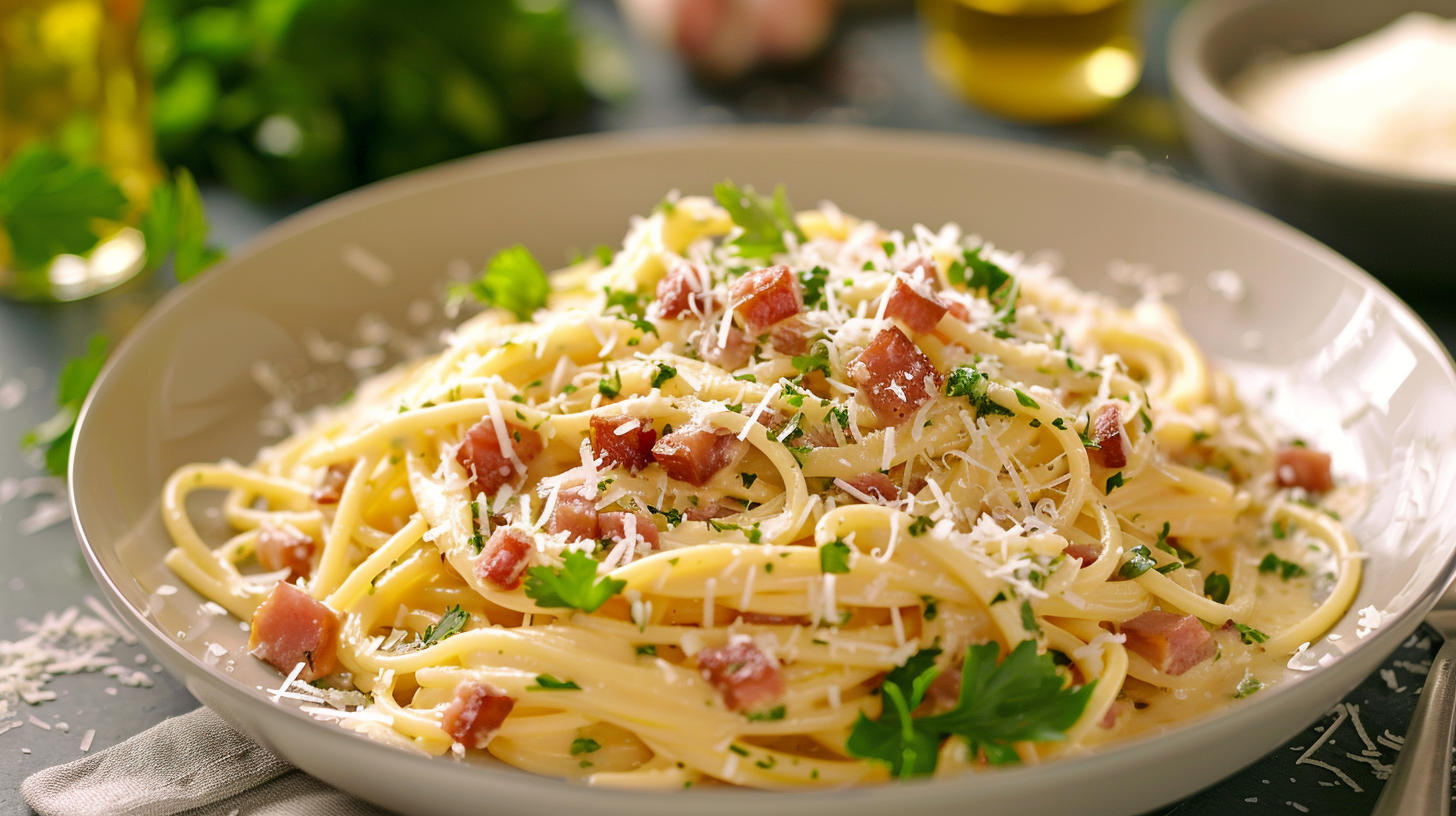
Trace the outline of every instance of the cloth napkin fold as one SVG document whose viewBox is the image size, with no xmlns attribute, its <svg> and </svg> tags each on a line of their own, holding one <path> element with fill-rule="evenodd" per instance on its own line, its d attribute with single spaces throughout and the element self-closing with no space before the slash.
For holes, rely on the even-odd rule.
<svg viewBox="0 0 1456 816">
<path fill-rule="evenodd" d="M 237 731 L 205 707 L 170 719 L 120 744 L 72 762 L 34 773 L 21 784 L 21 794 L 41 816 L 378 816 L 386 816 L 386 812 L 304 774 Z"/>
</svg>

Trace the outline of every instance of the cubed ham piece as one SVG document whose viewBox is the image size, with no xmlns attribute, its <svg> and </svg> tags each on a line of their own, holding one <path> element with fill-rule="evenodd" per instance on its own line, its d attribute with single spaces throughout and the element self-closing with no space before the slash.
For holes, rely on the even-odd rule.
<svg viewBox="0 0 1456 816">
<path fill-rule="evenodd" d="M 1102 718 L 1099 722 L 1099 727 L 1106 729 L 1111 729 L 1115 727 L 1119 716 L 1129 707 L 1124 700 L 1115 700 L 1109 707 Z"/>
<path fill-rule="evenodd" d="M 949 299 L 947 302 L 947 311 L 955 318 L 965 323 L 969 323 L 972 319 L 972 315 L 969 307 L 964 303 L 955 299 Z"/>
<path fill-rule="evenodd" d="M 501 448 L 494 421 L 488 416 L 468 430 L 456 454 L 456 460 L 471 477 L 475 492 L 491 497 L 514 475 L 514 467 L 509 457 Z M 522 426 L 506 423 L 508 440 L 516 456 L 524 465 L 528 465 L 544 448 L 540 434 Z"/>
<path fill-rule="evenodd" d="M 898 328 L 893 326 L 879 332 L 850 367 L 850 377 L 859 387 L 859 395 L 883 423 L 895 426 L 905 421 L 938 392 L 944 378 L 920 349 Z"/>
<path fill-rule="evenodd" d="M 341 497 L 344 487 L 356 464 L 356 462 L 337 463 L 329 466 L 321 478 L 318 486 L 311 495 L 312 500 L 318 505 L 328 505 L 337 504 Z"/>
<path fill-rule="evenodd" d="M 634 520 L 635 526 L 634 531 L 636 535 L 647 542 L 655 550 L 659 543 L 659 532 L 649 514 L 639 512 L 621 511 L 601 512 L 598 516 L 599 536 L 618 541 L 625 539 L 628 533 L 629 518 Z"/>
<path fill-rule="evenodd" d="M 792 272 L 786 266 L 776 265 L 747 273 L 732 283 L 729 290 L 735 312 L 751 335 L 757 335 L 778 322 L 799 314 L 803 306 L 802 296 L 799 285 Z"/>
<path fill-rule="evenodd" d="M 898 279 L 892 284 L 885 313 L 888 317 L 898 320 L 915 333 L 928 333 L 934 330 L 936 326 L 948 310 L 948 306 L 932 293 L 919 291 L 905 280 Z"/>
<path fill-rule="evenodd" d="M 1084 567 L 1091 565 L 1097 561 L 1101 553 L 1101 547 L 1085 543 L 1072 543 L 1063 549 L 1063 554 L 1070 559 L 1075 559 Z"/>
<path fill-rule="evenodd" d="M 804 355 L 809 351 L 809 338 L 814 330 L 802 317 L 796 316 L 775 324 L 770 331 L 770 343 L 775 351 L 781 354 L 793 356 Z"/>
<path fill-rule="evenodd" d="M 1099 447 L 1086 449 L 1089 457 L 1092 462 L 1105 468 L 1114 469 L 1126 466 L 1129 446 L 1124 432 L 1118 407 L 1114 404 L 1109 403 L 1102 408 L 1092 421 L 1092 432 L 1089 436 Z"/>
<path fill-rule="evenodd" d="M 657 461 L 670 477 L 696 486 L 703 486 L 720 470 L 736 463 L 747 451 L 749 444 L 728 432 L 702 427 L 690 427 L 677 430 L 659 439 L 652 450 Z"/>
<path fill-rule="evenodd" d="M 691 315 L 704 316 L 710 311 L 713 297 L 705 287 L 708 279 L 690 264 L 678 263 L 656 286 L 656 308 L 659 316 L 669 319 L 679 319 Z"/>
<path fill-rule="evenodd" d="M 521 584 L 523 574 L 526 570 L 534 543 L 530 535 L 520 529 L 499 526 L 492 534 L 475 563 L 474 571 L 477 578 L 504 590 L 513 590 Z"/>
<path fill-rule="evenodd" d="M 785 682 L 778 663 L 759 649 L 753 642 L 732 642 L 722 647 L 704 649 L 696 655 L 696 662 L 703 677 L 719 691 L 727 708 L 733 711 L 755 710 L 765 708 L 782 696 L 785 690 Z"/>
<path fill-rule="evenodd" d="M 1333 488 L 1330 455 L 1303 447 L 1291 446 L 1282 448 L 1276 452 L 1274 471 L 1276 482 L 1280 487 L 1292 487 L 1296 486 L 1313 493 L 1325 493 Z"/>
<path fill-rule="evenodd" d="M 336 612 L 293 584 L 280 580 L 265 600 L 255 610 L 251 624 L 249 650 L 252 655 L 267 662 L 279 671 L 289 675 L 299 663 L 305 664 L 298 677 L 307 683 L 333 673 L 337 666 L 336 644 L 339 622 Z"/>
<path fill-rule="evenodd" d="M 784 625 L 807 626 L 811 623 L 807 616 L 791 616 L 771 614 L 748 611 L 738 611 L 737 616 L 738 620 L 746 624 L 763 625 Z"/>
<path fill-rule="evenodd" d="M 454 697 L 444 710 L 442 718 L 442 726 L 452 739 L 470 749 L 484 749 L 513 709 L 514 701 L 506 692 L 489 684 L 463 679 L 456 687 Z"/>
<path fill-rule="evenodd" d="M 719 328 L 715 325 L 709 325 L 704 328 L 697 338 L 697 349 L 700 359 L 726 370 L 733 371 L 744 367 L 752 360 L 756 346 L 738 326 L 731 326 L 723 345 L 719 346 Z"/>
<path fill-rule="evenodd" d="M 316 547 L 314 539 L 291 526 L 279 527 L 264 525 L 260 530 L 255 549 L 256 560 L 267 571 L 289 570 L 288 582 L 308 577 L 312 569 L 312 557 Z"/>
<path fill-rule="evenodd" d="M 742 510 L 732 508 L 724 504 L 715 501 L 709 503 L 693 506 L 685 511 L 685 518 L 691 521 L 704 521 L 734 515 Z"/>
<path fill-rule="evenodd" d="M 632 471 L 640 470 L 653 462 L 652 448 L 657 438 L 657 432 L 648 424 L 643 424 L 639 419 L 628 416 L 606 417 L 593 416 L 590 420 L 591 442 L 594 456 L 602 460 L 605 467 L 622 467 Z M 624 426 L 630 425 L 630 429 L 623 431 Z"/>
<path fill-rule="evenodd" d="M 930 286 L 939 288 L 938 268 L 933 260 L 923 257 L 918 257 L 903 265 L 900 271 L 912 278 L 916 277 L 917 271 L 921 271 L 924 279 Z"/>
<path fill-rule="evenodd" d="M 1158 610 L 1148 611 L 1120 625 L 1120 632 L 1126 636 L 1125 647 L 1142 657 L 1155 667 L 1169 675 L 1181 675 L 1196 665 L 1212 657 L 1217 652 L 1217 644 L 1195 615 L 1178 615 Z"/>
<path fill-rule="evenodd" d="M 880 502 L 896 501 L 900 494 L 899 489 L 886 474 L 875 472 L 861 475 L 845 480 L 847 484 L 857 492 L 868 496 Z"/>
<path fill-rule="evenodd" d="M 589 497 L 579 489 L 563 489 L 558 492 L 556 503 L 547 527 L 549 533 L 553 534 L 568 533 L 568 540 L 596 540 L 599 535 L 599 520 L 595 500 Z"/>
</svg>

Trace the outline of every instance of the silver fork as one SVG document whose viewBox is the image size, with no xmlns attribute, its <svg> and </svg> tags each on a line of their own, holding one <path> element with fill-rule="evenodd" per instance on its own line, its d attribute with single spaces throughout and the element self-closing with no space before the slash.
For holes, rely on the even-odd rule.
<svg viewBox="0 0 1456 816">
<path fill-rule="evenodd" d="M 1412 813 L 1427 816 L 1450 816 L 1452 749 L 1453 732 L 1456 728 L 1456 609 L 1436 609 L 1425 620 L 1446 639 L 1435 656 L 1394 769 L 1375 806 L 1371 816 L 1405 816 Z"/>
</svg>

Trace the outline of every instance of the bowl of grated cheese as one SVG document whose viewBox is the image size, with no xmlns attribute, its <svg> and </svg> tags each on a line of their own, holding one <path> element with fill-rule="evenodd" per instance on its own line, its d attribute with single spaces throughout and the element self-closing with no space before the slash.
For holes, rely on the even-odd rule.
<svg viewBox="0 0 1456 816">
<path fill-rule="evenodd" d="M 1450 276 L 1450 229 L 1456 218 L 1456 4 L 1453 0 L 1241 0 L 1225 3 L 1206 0 L 1192 4 L 1180 14 L 1169 37 L 1168 60 L 1175 100 L 1190 146 L 1205 170 L 1230 191 L 1328 244 L 1409 296 L 1456 290 L 1456 277 Z"/>
</svg>

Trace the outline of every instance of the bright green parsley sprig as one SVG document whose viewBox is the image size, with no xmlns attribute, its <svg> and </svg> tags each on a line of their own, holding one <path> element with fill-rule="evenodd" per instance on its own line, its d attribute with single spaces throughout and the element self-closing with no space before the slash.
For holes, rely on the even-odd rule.
<svg viewBox="0 0 1456 816">
<path fill-rule="evenodd" d="M 785 252 L 787 248 L 784 238 L 784 233 L 792 233 L 802 242 L 808 239 L 794 221 L 792 208 L 787 199 L 783 185 L 776 187 L 771 198 L 758 195 L 751 186 L 736 187 L 730 179 L 714 185 L 714 198 L 728 213 L 733 223 L 741 229 L 741 233 L 725 242 L 737 247 L 741 258 L 768 261 L 776 254 Z"/>
<path fill-rule="evenodd" d="M 483 274 L 477 279 L 468 283 L 452 285 L 449 290 L 450 298 L 458 302 L 469 296 L 487 305 L 505 309 L 523 321 L 529 319 L 534 312 L 545 306 L 550 292 L 550 285 L 545 272 L 540 264 L 526 247 L 519 244 L 497 252 L 487 263 Z"/>
<path fill-rule="evenodd" d="M 588 613 L 595 611 L 610 598 L 620 592 L 626 585 L 626 581 L 607 577 L 597 579 L 597 562 L 582 551 L 568 551 L 564 554 L 562 567 L 536 566 L 528 569 L 524 592 L 541 607 L 575 608 Z"/>
</svg>

